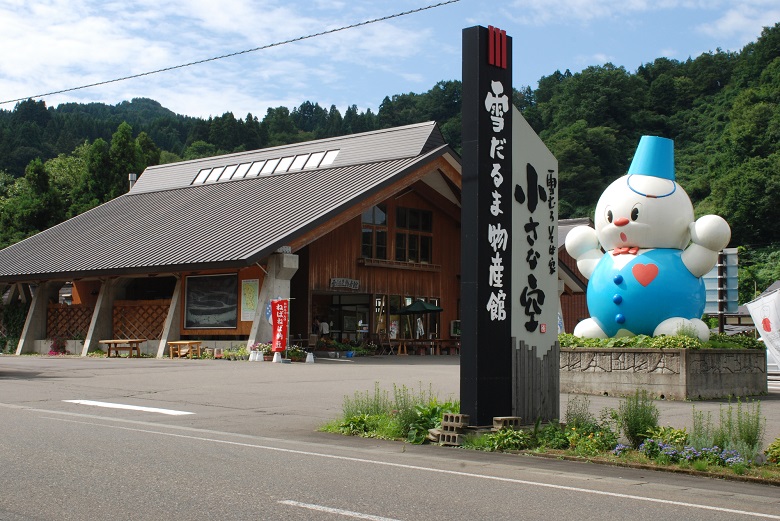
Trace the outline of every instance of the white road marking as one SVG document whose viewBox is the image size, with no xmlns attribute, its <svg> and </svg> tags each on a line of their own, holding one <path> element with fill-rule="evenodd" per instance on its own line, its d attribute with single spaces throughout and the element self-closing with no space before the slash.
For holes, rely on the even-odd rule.
<svg viewBox="0 0 780 521">
<path fill-rule="evenodd" d="M 88 400 L 63 400 L 63 402 L 108 408 L 131 410 L 157 413 L 176 416 L 194 414 L 196 413 L 190 412 L 148 407 L 138 406 Z"/>
<path fill-rule="evenodd" d="M 282 500 L 277 502 L 286 505 L 299 507 L 322 512 L 331 513 L 348 517 L 377 521 L 400 521 L 396 519 L 378 516 L 351 511 L 328 507 L 320 505 L 304 503 L 291 500 Z"/>
<path fill-rule="evenodd" d="M 638 501 L 683 507 L 770 519 L 780 520 L 780 515 L 776 515 L 677 501 L 604 491 L 510 478 L 478 474 L 467 472 L 439 469 L 360 458 L 269 446 L 211 438 L 164 432 L 159 431 L 82 421 L 51 418 L 52 420 L 77 423 L 114 429 L 131 431 L 192 440 L 293 454 L 397 468 L 433 473 L 480 479 L 559 490 Z M 39 410 L 31 408 L 24 408 L 29 411 L 69 415 L 59 411 Z"/>
</svg>

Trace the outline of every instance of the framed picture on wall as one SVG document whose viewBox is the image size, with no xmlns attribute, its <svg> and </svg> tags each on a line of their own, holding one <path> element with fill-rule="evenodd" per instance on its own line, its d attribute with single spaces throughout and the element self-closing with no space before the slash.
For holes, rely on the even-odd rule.
<svg viewBox="0 0 780 521">
<path fill-rule="evenodd" d="M 237 328 L 238 315 L 238 274 L 191 276 L 186 277 L 185 302 L 184 306 L 185 312 L 184 328 L 193 329 Z"/>
</svg>

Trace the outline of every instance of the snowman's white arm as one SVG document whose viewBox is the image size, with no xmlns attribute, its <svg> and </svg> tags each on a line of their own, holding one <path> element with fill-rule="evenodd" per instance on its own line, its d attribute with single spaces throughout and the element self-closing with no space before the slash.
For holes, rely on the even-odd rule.
<svg viewBox="0 0 780 521">
<path fill-rule="evenodd" d="M 596 231 L 588 226 L 577 226 L 568 233 L 565 240 L 565 247 L 567 251 L 577 262 L 577 266 L 580 271 L 586 278 L 590 278 L 596 265 L 603 255 Z"/>
<path fill-rule="evenodd" d="M 728 245 L 731 234 L 729 226 L 723 218 L 715 215 L 705 215 L 689 225 L 689 229 L 692 241 L 682 254 L 682 262 L 694 276 L 700 277 L 709 272 L 716 265 L 719 251 Z"/>
</svg>

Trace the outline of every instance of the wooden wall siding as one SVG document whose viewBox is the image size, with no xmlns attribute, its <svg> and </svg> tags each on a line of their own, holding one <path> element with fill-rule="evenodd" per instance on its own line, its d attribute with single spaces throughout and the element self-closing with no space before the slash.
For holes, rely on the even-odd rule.
<svg viewBox="0 0 780 521">
<path fill-rule="evenodd" d="M 47 316 L 47 338 L 59 337 L 65 339 L 84 338 L 88 331 L 94 310 L 94 306 L 79 305 L 49 304 Z"/>
<path fill-rule="evenodd" d="M 248 279 L 259 279 L 259 288 L 262 289 L 264 278 L 264 273 L 257 265 L 238 270 L 238 319 L 236 328 L 196 329 L 184 329 L 185 313 L 186 277 L 190 275 L 229 274 L 232 272 L 221 270 L 201 271 L 182 274 L 181 311 L 182 309 L 180 326 L 181 330 L 181 335 L 188 337 L 211 336 L 241 336 L 248 337 L 251 331 L 252 321 L 241 321 L 241 311 L 242 302 L 241 293 L 242 281 Z M 258 302 L 258 306 L 265 306 L 264 302 Z M 262 267 L 266 269 L 267 265 Z"/>
<path fill-rule="evenodd" d="M 529 346 L 523 341 L 519 341 L 516 349 L 512 349 L 513 381 L 516 386 L 513 392 L 513 415 L 521 417 L 522 424 L 530 424 L 540 418 L 544 423 L 560 418 L 560 347 L 557 340 L 543 357 L 539 358 L 536 346 Z"/>
<path fill-rule="evenodd" d="M 447 213 L 435 207 L 414 192 L 408 192 L 384 201 L 387 206 L 388 220 L 388 256 L 394 259 L 395 237 L 395 211 L 397 206 L 430 210 L 433 212 L 433 265 L 438 265 L 439 269 L 432 271 L 409 268 L 365 266 L 357 262 L 361 257 L 361 217 L 357 217 L 312 243 L 309 247 L 309 285 L 312 292 L 366 293 L 376 295 L 385 294 L 418 297 L 436 297 L 441 299 L 441 329 L 448 334 L 450 321 L 460 318 L 457 309 L 460 293 L 460 224 Z M 360 290 L 330 290 L 330 278 L 350 278 L 360 281 Z"/>
<path fill-rule="evenodd" d="M 568 333 L 572 333 L 577 323 L 590 316 L 588 311 L 586 297 L 585 293 L 569 294 L 564 293 L 561 297 L 561 307 L 564 320 L 564 330 Z"/>
<path fill-rule="evenodd" d="M 170 305 L 170 299 L 163 299 L 159 300 L 153 300 L 115 301 L 113 309 L 113 338 L 145 338 L 151 340 L 160 339 L 164 324 Z"/>
<path fill-rule="evenodd" d="M 100 288 L 101 288 L 101 281 L 95 280 L 91 280 L 87 281 L 74 281 L 72 289 L 72 304 L 76 305 L 80 304 L 94 307 L 96 304 Z"/>
<path fill-rule="evenodd" d="M 460 173 L 445 159 L 440 157 L 433 162 L 428 164 L 408 175 L 385 187 L 381 191 L 357 201 L 354 205 L 315 229 L 291 241 L 289 245 L 294 253 L 308 245 L 315 242 L 355 218 L 360 216 L 364 210 L 380 203 L 390 201 L 402 194 L 413 185 L 417 186 L 422 178 L 431 173 L 435 173 L 444 177 L 447 184 L 459 191 L 461 186 Z M 457 210 L 450 209 L 450 212 L 459 223 L 460 217 L 459 207 L 453 204 L 440 195 L 435 199 L 445 201 Z M 430 202 L 424 208 L 431 207 Z"/>
</svg>

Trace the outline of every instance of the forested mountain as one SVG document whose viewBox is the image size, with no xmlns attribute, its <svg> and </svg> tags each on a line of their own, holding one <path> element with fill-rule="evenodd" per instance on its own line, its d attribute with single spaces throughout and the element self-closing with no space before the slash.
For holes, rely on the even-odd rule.
<svg viewBox="0 0 780 521">
<path fill-rule="evenodd" d="M 522 87 L 513 93 L 516 106 L 560 161 L 560 217 L 590 216 L 605 185 L 626 172 L 641 134 L 658 135 L 674 139 L 678 180 L 690 195 L 698 214 L 715 213 L 724 216 L 733 229 L 731 246 L 743 247 L 740 256 L 742 301 L 752 298 L 754 288 L 760 291 L 780 276 L 780 168 L 780 24 L 776 24 L 739 52 L 714 51 L 683 61 L 660 58 L 631 72 L 611 64 L 589 67 L 577 74 L 558 71 L 541 78 L 537 89 Z M 13 110 L 0 110 L 0 246 L 6 246 L 127 191 L 127 173 L 141 173 L 146 166 L 432 120 L 437 120 L 448 142 L 460 150 L 461 82 L 443 80 L 426 92 L 386 96 L 376 114 L 350 107 L 344 113 L 308 100 L 295 108 L 271 107 L 261 119 L 250 114 L 238 119 L 231 112 L 207 120 L 177 115 L 150 99 L 136 99 L 113 106 L 102 104 L 64 104 L 54 108 L 34 99 L 18 103 Z"/>
</svg>

